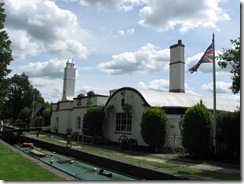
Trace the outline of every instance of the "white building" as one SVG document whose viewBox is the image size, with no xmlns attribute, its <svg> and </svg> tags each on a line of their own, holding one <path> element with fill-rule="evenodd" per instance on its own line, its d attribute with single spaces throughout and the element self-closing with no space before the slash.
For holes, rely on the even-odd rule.
<svg viewBox="0 0 244 184">
<path fill-rule="evenodd" d="M 130 87 L 123 87 L 119 89 L 110 91 L 110 96 L 96 95 L 93 98 L 93 105 L 106 105 L 107 113 L 106 121 L 103 128 L 103 137 L 113 142 L 118 142 L 119 138 L 124 135 L 137 140 L 139 145 L 147 146 L 144 142 L 141 136 L 141 128 L 140 126 L 142 114 L 146 107 L 161 107 L 165 109 L 168 119 L 168 133 L 165 145 L 167 147 L 181 147 L 180 142 L 176 142 L 181 135 L 180 123 L 186 109 L 195 105 L 202 100 L 204 105 L 211 111 L 213 108 L 213 100 L 211 99 L 185 93 L 185 75 L 184 46 L 180 39 L 178 43 L 170 47 L 170 87 L 169 92 L 155 91 L 153 90 L 137 89 Z M 61 101 L 52 105 L 52 109 L 51 126 L 58 128 L 58 132 L 65 134 L 67 128 L 72 128 L 72 130 L 81 129 L 83 116 L 87 110 L 88 106 L 87 103 L 88 97 L 84 97 L 80 98 L 74 97 L 74 77 L 75 71 L 74 64 L 67 61 L 64 76 L 64 88 L 63 96 Z M 217 101 L 217 110 L 221 110 L 233 112 L 233 111 L 237 110 L 238 103 L 231 101 Z M 68 75 L 70 71 L 73 75 Z M 72 84 L 66 84 L 70 82 Z"/>
<path fill-rule="evenodd" d="M 62 100 L 56 103 L 52 104 L 52 110 L 51 123 L 52 131 L 55 131 L 62 134 L 66 134 L 66 130 L 68 129 L 77 130 L 81 130 L 82 128 L 82 123 L 83 117 L 87 110 L 89 106 L 88 101 L 88 97 L 86 96 L 75 97 L 74 90 L 75 92 L 75 77 L 76 69 L 75 69 L 73 61 L 68 61 L 66 62 L 66 66 L 64 69 L 64 74 L 63 89 Z M 103 95 L 94 95 L 92 99 L 92 104 L 95 105 L 104 105 L 107 101 L 108 97 Z"/>
</svg>

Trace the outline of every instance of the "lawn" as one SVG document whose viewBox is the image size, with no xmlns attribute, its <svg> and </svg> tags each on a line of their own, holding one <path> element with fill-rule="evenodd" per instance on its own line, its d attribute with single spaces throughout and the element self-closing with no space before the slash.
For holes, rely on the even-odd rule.
<svg viewBox="0 0 244 184">
<path fill-rule="evenodd" d="M 64 180 L 64 179 L 52 173 L 38 165 L 32 161 L 20 155 L 19 153 L 15 152 L 10 149 L 5 145 L 0 142 L 0 180 L 21 181 L 27 180 L 32 181 L 41 181 L 60 180 Z"/>
</svg>

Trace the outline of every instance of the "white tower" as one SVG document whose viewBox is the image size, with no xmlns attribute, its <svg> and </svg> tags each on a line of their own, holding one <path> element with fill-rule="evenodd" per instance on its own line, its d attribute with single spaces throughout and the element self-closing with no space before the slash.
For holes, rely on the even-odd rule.
<svg viewBox="0 0 244 184">
<path fill-rule="evenodd" d="M 75 88 L 75 83 L 76 71 L 76 67 L 75 69 L 73 59 L 71 62 L 68 58 L 68 61 L 66 63 L 66 68 L 65 66 L 64 71 L 63 88 L 62 101 L 73 100 L 74 96 Z"/>
<path fill-rule="evenodd" d="M 185 91 L 185 71 L 184 52 L 184 47 L 185 47 L 181 40 L 178 40 L 178 43 L 174 45 L 170 46 L 170 80 L 169 91 L 172 92 L 180 92 L 184 93 Z"/>
</svg>

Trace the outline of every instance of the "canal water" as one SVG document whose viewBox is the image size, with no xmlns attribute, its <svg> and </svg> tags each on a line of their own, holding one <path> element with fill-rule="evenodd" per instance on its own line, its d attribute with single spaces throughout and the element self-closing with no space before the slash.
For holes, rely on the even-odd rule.
<svg viewBox="0 0 244 184">
<path fill-rule="evenodd" d="M 105 168 L 101 168 L 98 166 L 83 162 L 74 158 L 69 157 L 37 147 L 33 146 L 31 147 L 20 145 L 14 145 L 16 148 L 37 159 L 45 163 L 70 175 L 80 180 L 94 181 L 97 180 L 102 181 L 111 180 L 120 181 L 125 180 L 129 181 L 136 180 L 140 180 L 140 179 L 110 170 Z"/>
</svg>

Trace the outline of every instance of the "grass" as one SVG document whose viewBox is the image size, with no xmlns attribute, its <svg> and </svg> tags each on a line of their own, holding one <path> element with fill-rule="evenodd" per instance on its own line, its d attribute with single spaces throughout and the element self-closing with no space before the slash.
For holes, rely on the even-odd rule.
<svg viewBox="0 0 244 184">
<path fill-rule="evenodd" d="M 25 180 L 34 181 L 41 181 L 60 180 L 64 180 L 64 178 L 58 176 L 52 173 L 45 169 L 28 159 L 13 151 L 6 146 L 4 144 L 0 143 L 0 180 L 21 181 Z"/>
<path fill-rule="evenodd" d="M 179 173 L 190 175 L 194 175 L 198 176 L 207 177 L 215 179 L 226 180 L 240 180 L 240 176 L 239 174 L 221 173 L 223 172 L 213 171 L 209 171 L 200 169 L 185 167 L 187 166 L 182 166 L 175 164 L 162 163 L 153 161 L 149 161 L 145 159 L 138 159 L 126 156 L 116 154 L 98 150 L 94 148 L 84 147 L 81 149 L 83 150 L 101 155 L 115 159 L 125 160 L 140 164 L 141 165 L 145 165 L 153 166 L 159 168 L 160 168 L 174 172 Z M 162 158 L 162 157 L 152 156 L 147 155 L 146 158 L 153 158 L 162 159 Z M 168 159 L 163 158 L 163 159 L 167 160 L 170 160 L 167 158 Z"/>
<path fill-rule="evenodd" d="M 175 164 L 168 163 L 164 163 L 153 161 L 146 160 L 146 157 L 147 158 L 151 158 L 165 160 L 170 160 L 170 158 L 163 157 L 159 156 L 151 155 L 149 154 L 142 157 L 144 158 L 145 156 L 145 159 L 140 159 L 134 158 L 129 156 L 129 154 L 123 153 L 117 153 L 109 152 L 98 149 L 95 147 L 89 147 L 83 146 L 81 149 L 88 152 L 93 153 L 115 159 L 124 160 L 136 163 L 140 164 L 138 165 L 152 166 L 167 170 L 174 172 L 179 173 L 190 175 L 194 175 L 199 176 L 222 180 L 240 180 L 240 174 L 222 173 L 224 172 L 214 171 L 210 171 L 199 169 L 194 168 L 190 168 L 186 166 L 183 166 Z M 53 142 L 60 144 L 63 144 L 54 137 L 47 137 L 43 136 L 38 138 L 48 141 Z"/>
<path fill-rule="evenodd" d="M 66 145 L 66 143 L 64 142 L 62 142 L 58 140 L 53 137 L 43 136 L 45 137 L 35 137 L 41 139 L 45 141 L 56 143 L 62 145 Z"/>
</svg>

